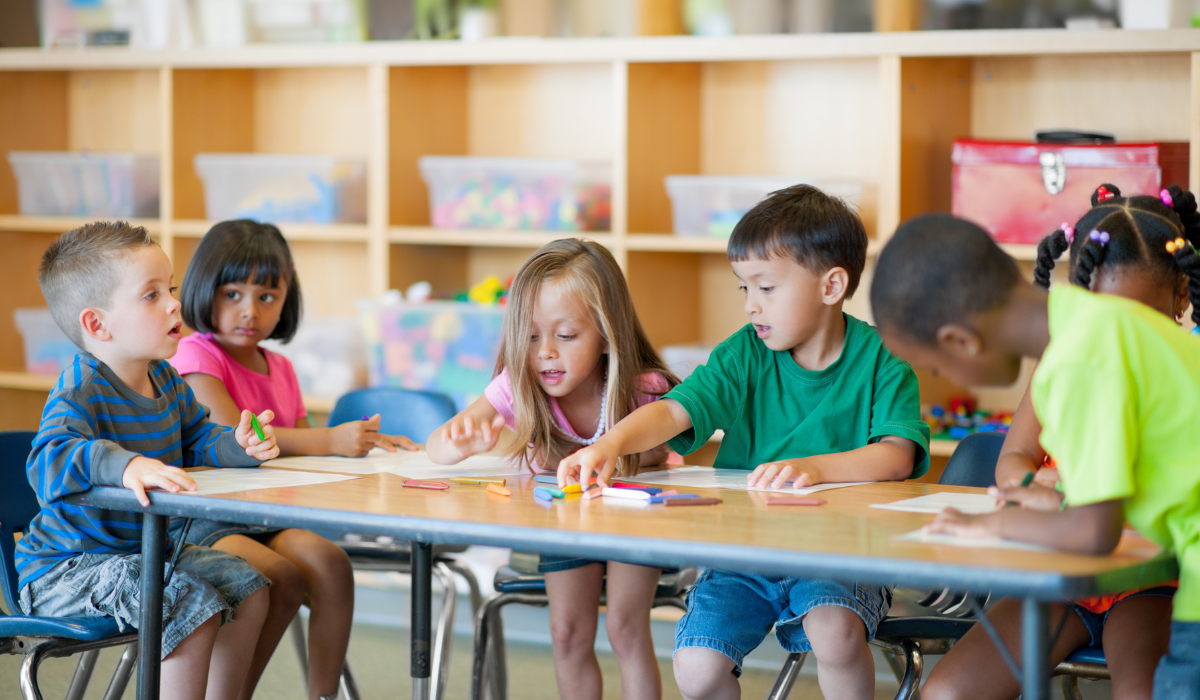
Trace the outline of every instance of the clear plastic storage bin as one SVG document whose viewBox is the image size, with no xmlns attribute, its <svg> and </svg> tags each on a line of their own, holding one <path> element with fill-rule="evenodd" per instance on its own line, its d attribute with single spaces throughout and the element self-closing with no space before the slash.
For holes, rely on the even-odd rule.
<svg viewBox="0 0 1200 700">
<path fill-rule="evenodd" d="M 335 400 L 344 394 L 365 385 L 366 375 L 365 348 L 359 320 L 353 316 L 311 316 L 305 315 L 293 339 L 286 345 L 277 340 L 262 341 L 263 346 L 288 358 L 293 364 L 302 393 L 305 397 Z"/>
<path fill-rule="evenodd" d="M 426 156 L 419 160 L 421 173 L 429 189 L 432 225 L 443 228 L 476 228 L 563 231 L 606 231 L 610 229 L 611 211 L 611 166 L 606 163 L 563 159 Z"/>
<path fill-rule="evenodd" d="M 358 300 L 357 305 L 366 343 L 369 382 L 371 386 L 433 391 L 450 396 L 459 410 L 466 408 L 481 395 L 492 378 L 502 334 L 504 307 L 463 302 L 385 303 L 372 299 Z"/>
<path fill-rule="evenodd" d="M 48 308 L 18 308 L 14 310 L 15 322 L 24 342 L 26 372 L 37 374 L 57 375 L 70 366 L 78 349 L 59 328 L 54 321 Z"/>
<path fill-rule="evenodd" d="M 295 222 L 324 224 L 333 223 L 366 223 L 366 162 L 364 158 L 323 155 L 255 154 L 230 154 L 202 153 L 195 156 L 195 168 L 204 185 L 206 218 L 213 221 L 247 218 L 270 223 Z"/>
<path fill-rule="evenodd" d="M 661 350 L 661 355 L 665 365 L 681 380 L 687 378 L 697 367 L 706 363 L 708 358 L 715 347 L 713 344 L 696 343 L 689 344 L 664 346 Z"/>
<path fill-rule="evenodd" d="M 744 215 L 769 194 L 777 190 L 803 183 L 801 179 L 761 176 L 719 176 L 674 175 L 665 177 L 666 189 L 672 204 L 673 226 L 676 236 L 727 238 Z M 856 207 L 862 197 L 862 184 L 848 182 L 812 182 L 813 185 L 832 195 L 842 198 Z"/>
<path fill-rule="evenodd" d="M 159 156 L 128 153 L 104 153 L 29 151 L 12 151 L 7 155 L 17 181 L 20 215 L 31 215 L 130 218 L 138 217 L 151 218 L 159 215 L 160 165 Z"/>
</svg>

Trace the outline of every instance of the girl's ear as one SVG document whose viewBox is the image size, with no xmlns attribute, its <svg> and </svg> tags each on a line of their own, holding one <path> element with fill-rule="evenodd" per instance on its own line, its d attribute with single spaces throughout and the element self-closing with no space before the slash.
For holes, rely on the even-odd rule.
<svg viewBox="0 0 1200 700">
<path fill-rule="evenodd" d="M 834 305 L 841 301 L 844 297 L 848 288 L 849 277 L 847 271 L 841 267 L 833 267 L 822 276 L 822 300 L 825 305 Z"/>
<path fill-rule="evenodd" d="M 105 342 L 112 339 L 111 333 L 106 327 L 104 320 L 102 311 L 91 308 L 86 308 L 81 311 L 79 319 L 85 338 L 89 337 L 100 342 Z"/>
<path fill-rule="evenodd" d="M 942 351 L 957 358 L 964 359 L 978 357 L 983 351 L 983 339 L 976 331 L 968 327 L 957 324 L 947 324 L 938 328 L 935 336 L 938 348 Z"/>
<path fill-rule="evenodd" d="M 1190 302 L 1190 298 L 1188 286 L 1188 277 L 1184 274 L 1180 274 L 1173 298 L 1173 312 L 1175 321 L 1181 321 L 1188 308 Z"/>
</svg>

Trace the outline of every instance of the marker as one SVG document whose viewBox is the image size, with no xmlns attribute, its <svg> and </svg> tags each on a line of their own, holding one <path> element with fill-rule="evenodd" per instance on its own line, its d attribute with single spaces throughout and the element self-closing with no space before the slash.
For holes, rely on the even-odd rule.
<svg viewBox="0 0 1200 700">
<path fill-rule="evenodd" d="M 1032 472 L 1028 472 L 1022 480 L 1020 487 L 1028 487 L 1032 482 L 1035 476 L 1035 472 L 1030 471 Z"/>
<path fill-rule="evenodd" d="M 510 497 L 512 492 L 504 486 L 490 482 L 487 486 L 487 491 L 501 496 Z"/>
<path fill-rule="evenodd" d="M 786 496 L 774 497 L 766 499 L 767 506 L 780 505 L 820 506 L 828 502 L 824 499 L 813 497 Z"/>
<path fill-rule="evenodd" d="M 403 487 L 413 488 L 442 490 L 450 488 L 449 484 L 443 482 L 418 480 L 409 479 L 405 479 L 401 482 Z"/>
<path fill-rule="evenodd" d="M 608 487 L 601 489 L 601 495 L 608 497 L 613 497 L 634 500 L 648 500 L 652 497 L 650 493 L 637 489 L 626 489 Z"/>
<path fill-rule="evenodd" d="M 494 484 L 505 485 L 507 481 L 503 478 L 495 477 L 455 477 L 450 479 L 451 482 L 462 485 L 477 485 Z"/>
<path fill-rule="evenodd" d="M 714 505 L 723 503 L 723 500 L 718 498 L 670 498 L 663 502 L 665 506 L 691 506 Z"/>
<path fill-rule="evenodd" d="M 251 424 L 260 442 L 265 442 L 265 436 L 256 415 L 252 413 Z"/>
</svg>

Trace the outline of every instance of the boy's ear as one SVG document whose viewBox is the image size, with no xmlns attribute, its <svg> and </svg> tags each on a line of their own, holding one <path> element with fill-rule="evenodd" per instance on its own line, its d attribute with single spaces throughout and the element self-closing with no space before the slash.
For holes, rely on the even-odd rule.
<svg viewBox="0 0 1200 700">
<path fill-rule="evenodd" d="M 840 267 L 833 267 L 821 276 L 823 304 L 832 306 L 842 301 L 848 288 L 849 277 L 847 271 Z"/>
<path fill-rule="evenodd" d="M 947 324 L 938 328 L 936 332 L 936 342 L 939 350 L 957 358 L 973 358 L 981 354 L 983 350 L 983 340 L 979 333 L 968 327 L 957 324 Z"/>
<path fill-rule="evenodd" d="M 112 338 L 111 333 L 106 327 L 102 311 L 90 308 L 86 308 L 81 311 L 79 319 L 84 334 L 84 338 L 90 338 L 102 342 L 106 342 Z"/>
</svg>

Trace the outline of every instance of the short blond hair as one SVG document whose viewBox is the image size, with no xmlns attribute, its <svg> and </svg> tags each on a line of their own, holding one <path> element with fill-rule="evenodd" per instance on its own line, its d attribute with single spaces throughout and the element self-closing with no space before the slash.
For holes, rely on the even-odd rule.
<svg viewBox="0 0 1200 700">
<path fill-rule="evenodd" d="M 86 308 L 106 308 L 120 279 L 118 264 L 142 248 L 154 243 L 146 229 L 119 221 L 115 222 L 93 222 L 62 234 L 45 250 L 39 270 L 38 282 L 55 322 L 73 343 L 83 348 L 83 335 L 78 315 Z"/>
</svg>

